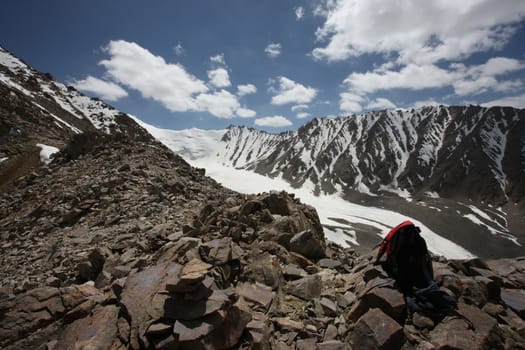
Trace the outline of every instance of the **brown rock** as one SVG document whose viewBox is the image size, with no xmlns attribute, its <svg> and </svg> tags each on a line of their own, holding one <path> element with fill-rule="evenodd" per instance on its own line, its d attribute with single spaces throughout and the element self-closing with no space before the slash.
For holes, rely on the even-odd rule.
<svg viewBox="0 0 525 350">
<path fill-rule="evenodd" d="M 431 330 L 433 329 L 435 325 L 433 321 L 428 317 L 417 312 L 415 312 L 412 317 L 413 317 L 413 325 L 419 329 L 424 329 Z"/>
<path fill-rule="evenodd" d="M 406 307 L 403 295 L 397 289 L 389 288 L 375 288 L 367 294 L 364 297 L 370 308 L 379 308 L 392 318 L 399 321 L 404 312 Z"/>
<path fill-rule="evenodd" d="M 351 341 L 354 348 L 359 349 L 396 349 L 400 348 L 403 342 L 403 329 L 399 324 L 379 309 L 372 309 L 361 317 L 356 324 L 353 332 L 351 336 Z"/>
<path fill-rule="evenodd" d="M 301 322 L 291 320 L 289 317 L 274 317 L 276 318 L 272 318 L 272 320 L 277 327 L 282 330 L 291 331 L 300 331 L 304 329 L 304 324 Z"/>
<path fill-rule="evenodd" d="M 291 200 L 287 195 L 283 193 L 279 194 L 275 193 L 271 193 L 270 195 L 263 198 L 262 201 L 271 214 L 275 214 L 285 216 L 289 216 L 291 211 L 290 210 L 289 203 Z"/>
<path fill-rule="evenodd" d="M 518 314 L 525 320 L 525 290 L 509 289 L 502 289 L 501 294 L 501 298 L 504 303 Z"/>
<path fill-rule="evenodd" d="M 299 350 L 317 350 L 317 345 L 316 347 L 317 342 L 317 338 L 304 338 L 306 339 L 301 339 L 297 340 L 296 345 L 296 349 Z"/>
<path fill-rule="evenodd" d="M 454 318 L 447 318 L 438 324 L 430 334 L 430 341 L 438 350 L 453 349 L 470 349 L 475 348 L 476 338 L 474 332 L 469 329 L 469 326 L 465 320 Z"/>
<path fill-rule="evenodd" d="M 214 291 L 208 299 L 192 302 L 179 295 L 165 299 L 164 310 L 164 317 L 169 319 L 180 320 L 195 320 L 223 309 L 230 305 L 230 298 L 222 291 Z"/>
<path fill-rule="evenodd" d="M 496 320 L 481 310 L 474 306 L 462 303 L 458 304 L 458 313 L 468 320 L 472 323 L 474 333 L 476 338 L 476 348 L 498 348 L 496 347 L 503 342 L 499 335 L 499 329 Z"/>
<path fill-rule="evenodd" d="M 199 251 L 202 259 L 207 262 L 216 265 L 223 265 L 232 260 L 232 246 L 233 242 L 231 237 L 226 237 L 219 239 L 213 240 L 203 244 L 199 247 Z"/>
<path fill-rule="evenodd" d="M 160 322 L 162 323 L 155 323 L 149 326 L 147 331 L 146 334 L 151 335 L 165 334 L 171 332 L 173 327 L 171 324 Z"/>
<path fill-rule="evenodd" d="M 317 344 L 317 350 L 349 350 L 351 349 L 349 345 L 340 341 L 336 340 L 328 340 Z"/>
<path fill-rule="evenodd" d="M 298 253 L 304 256 L 309 259 L 317 259 L 326 257 L 325 250 L 325 245 L 323 241 L 322 241 L 313 234 L 311 230 L 306 230 L 296 234 L 291 238 L 290 243 L 290 251 Z"/>
<path fill-rule="evenodd" d="M 250 283 L 243 283 L 238 285 L 236 289 L 237 293 L 248 300 L 253 301 L 264 307 L 264 310 L 267 310 L 271 303 L 274 295 L 271 288 L 267 286 L 257 283 L 252 284 Z"/>
<path fill-rule="evenodd" d="M 122 345 L 118 337 L 118 329 L 117 324 L 119 308 L 113 305 L 106 306 L 98 306 L 93 310 L 93 314 L 88 317 L 80 319 L 67 326 L 60 335 L 54 350 L 66 349 L 114 349 L 118 348 Z"/>
<path fill-rule="evenodd" d="M 282 279 L 282 274 L 278 259 L 274 256 L 267 253 L 263 253 L 265 254 L 255 256 L 252 261 L 248 266 L 245 273 L 248 276 L 252 279 L 268 286 L 275 290 L 279 286 Z"/>
<path fill-rule="evenodd" d="M 154 302 L 154 298 L 158 296 L 157 292 L 163 288 L 164 280 L 166 276 L 170 276 L 176 274 L 180 271 L 180 265 L 173 263 L 167 264 L 159 264 L 132 275 L 128 277 L 121 296 L 120 304 L 125 314 L 127 319 L 131 320 L 130 329 L 130 337 L 129 344 L 132 349 L 140 349 L 139 337 L 143 342 L 147 323 L 152 317 L 159 318 L 163 315 L 158 313 L 164 310 L 158 310 L 158 303 Z"/>
<path fill-rule="evenodd" d="M 309 300 L 314 298 L 318 298 L 321 294 L 322 288 L 323 288 L 321 278 L 317 275 L 312 275 L 300 279 L 288 282 L 286 289 L 288 293 L 298 297 L 304 300 Z"/>
</svg>

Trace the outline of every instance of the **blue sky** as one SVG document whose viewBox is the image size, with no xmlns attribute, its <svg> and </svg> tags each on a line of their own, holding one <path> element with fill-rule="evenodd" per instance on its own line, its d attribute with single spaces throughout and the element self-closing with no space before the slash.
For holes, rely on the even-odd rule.
<svg viewBox="0 0 525 350">
<path fill-rule="evenodd" d="M 190 128 L 219 129 L 231 124 L 242 124 L 274 132 L 295 129 L 313 117 L 343 115 L 387 108 L 409 108 L 431 104 L 468 104 L 525 106 L 525 0 L 441 0 L 429 1 L 407 0 L 320 0 L 316 1 L 266 0 L 231 0 L 227 1 L 199 0 L 155 1 L 121 0 L 85 2 L 21 0 L 5 2 L 0 13 L 0 44 L 39 70 L 50 73 L 58 80 L 74 86 L 92 96 L 100 96 L 108 103 L 153 125 L 174 129 Z"/>
</svg>

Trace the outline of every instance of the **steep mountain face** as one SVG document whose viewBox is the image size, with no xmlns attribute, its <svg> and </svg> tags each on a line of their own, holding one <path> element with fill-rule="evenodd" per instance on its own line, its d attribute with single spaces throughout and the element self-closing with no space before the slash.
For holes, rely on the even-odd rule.
<svg viewBox="0 0 525 350">
<path fill-rule="evenodd" d="M 281 177 L 298 187 L 311 181 L 317 192 L 333 193 L 337 191 L 348 193 L 354 190 L 377 194 L 383 191 L 406 192 L 417 194 L 439 195 L 443 197 L 469 199 L 500 205 L 508 201 L 519 202 L 525 195 L 525 111 L 511 108 L 453 107 L 424 107 L 408 111 L 382 111 L 331 119 L 315 119 L 302 126 L 297 132 L 274 135 L 242 127 L 229 127 L 222 139 L 226 144 L 224 152 L 219 155 L 221 161 L 271 177 Z"/>
<path fill-rule="evenodd" d="M 7 51 L 0 47 L 0 190 L 8 188 L 16 178 L 25 174 L 39 166 L 41 162 L 39 156 L 41 149 L 37 145 L 53 146 L 61 150 L 73 136 L 85 132 L 120 133 L 141 133 L 146 134 L 132 119 L 97 99 L 86 97 L 73 88 L 54 81 L 50 74 L 44 74 L 33 69 Z"/>
</svg>

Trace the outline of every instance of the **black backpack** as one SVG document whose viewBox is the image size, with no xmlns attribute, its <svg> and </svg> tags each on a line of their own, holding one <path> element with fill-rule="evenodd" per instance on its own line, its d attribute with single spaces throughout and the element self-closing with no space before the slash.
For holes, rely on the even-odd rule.
<svg viewBox="0 0 525 350">
<path fill-rule="evenodd" d="M 434 319 L 440 318 L 452 311 L 456 306 L 456 298 L 441 290 L 434 282 L 432 263 L 425 241 L 420 234 L 420 229 L 409 221 L 405 221 L 392 229 L 381 243 L 375 265 L 381 265 L 390 277 L 396 280 L 396 284 L 405 296 L 405 300 L 410 311 L 423 313 Z M 386 253 L 386 259 L 381 259 Z"/>
<path fill-rule="evenodd" d="M 420 289 L 428 287 L 433 282 L 433 273 L 432 264 L 425 240 L 421 237 L 419 228 L 414 225 L 411 221 L 405 221 L 392 229 L 383 240 L 379 249 L 375 264 L 382 266 L 385 271 L 391 278 L 395 279 L 399 287 L 404 294 L 411 294 L 413 287 Z M 386 254 L 386 259 L 381 260 L 384 254 Z"/>
</svg>

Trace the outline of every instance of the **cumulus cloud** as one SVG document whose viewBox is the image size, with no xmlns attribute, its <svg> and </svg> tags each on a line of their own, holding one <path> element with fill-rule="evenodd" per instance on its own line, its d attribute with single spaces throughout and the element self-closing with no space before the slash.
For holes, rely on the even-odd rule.
<svg viewBox="0 0 525 350">
<path fill-rule="evenodd" d="M 366 109 L 372 109 L 376 110 L 387 109 L 393 109 L 397 107 L 394 103 L 389 100 L 385 98 L 376 98 L 375 100 L 371 101 L 366 105 Z"/>
<path fill-rule="evenodd" d="M 272 105 L 282 105 L 291 103 L 302 104 L 310 103 L 317 95 L 317 89 L 307 86 L 305 86 L 290 79 L 282 76 L 281 76 L 274 80 L 270 80 L 270 90 L 268 91 L 275 93 L 271 100 Z"/>
<path fill-rule="evenodd" d="M 299 111 L 297 110 L 307 109 L 309 106 L 305 104 L 298 104 L 300 105 L 295 105 L 291 107 L 291 110 L 294 112 Z"/>
<path fill-rule="evenodd" d="M 266 117 L 255 119 L 254 124 L 258 126 L 274 127 L 276 128 L 290 126 L 294 124 L 291 121 L 286 118 L 282 116 L 273 116 L 269 117 Z"/>
<path fill-rule="evenodd" d="M 121 98 L 126 97 L 128 94 L 124 89 L 115 83 L 106 81 L 92 76 L 87 76 L 85 79 L 76 81 L 71 84 L 76 88 L 81 91 L 93 93 L 100 97 L 104 100 L 111 101 L 116 101 Z"/>
<path fill-rule="evenodd" d="M 265 52 L 269 57 L 274 58 L 280 55 L 282 50 L 282 45 L 279 43 L 269 43 L 265 49 Z"/>
<path fill-rule="evenodd" d="M 240 108 L 240 105 L 236 97 L 236 96 L 225 90 L 221 90 L 213 93 L 201 94 L 196 97 L 196 102 L 199 110 L 208 112 L 211 114 L 220 118 L 224 118 L 229 119 L 235 116 L 236 111 Z"/>
<path fill-rule="evenodd" d="M 352 90 L 364 93 L 372 93 L 380 90 L 384 90 L 396 88 L 404 88 L 416 90 L 426 88 L 437 88 L 452 84 L 458 77 L 458 75 L 448 70 L 440 68 L 434 65 L 429 65 L 421 66 L 413 64 L 409 64 L 398 71 L 379 68 L 373 71 L 362 73 L 352 73 L 342 82 Z"/>
<path fill-rule="evenodd" d="M 214 56 L 212 56 L 210 57 L 210 61 L 216 63 L 220 65 L 226 66 L 225 60 L 224 58 L 224 54 L 218 54 Z"/>
<path fill-rule="evenodd" d="M 151 98 L 161 103 L 167 108 L 173 111 L 199 110 L 197 104 L 193 97 L 194 94 L 207 92 L 208 88 L 205 83 L 187 72 L 182 65 L 167 63 L 161 56 L 156 56 L 136 43 L 119 40 L 110 42 L 106 48 L 110 58 L 99 63 L 105 67 L 110 77 L 123 85 L 138 91 L 146 98 Z"/>
<path fill-rule="evenodd" d="M 213 86 L 221 88 L 225 87 L 229 87 L 231 84 L 229 77 L 228 71 L 224 68 L 216 68 L 218 69 L 214 69 L 207 72 L 210 82 Z"/>
<path fill-rule="evenodd" d="M 238 91 L 237 94 L 240 96 L 242 96 L 255 93 L 257 92 L 257 89 L 255 85 L 251 84 L 246 84 L 242 85 L 238 85 L 237 87 Z"/>
<path fill-rule="evenodd" d="M 525 108 L 525 94 L 520 94 L 522 95 L 513 96 L 509 96 L 489 101 L 482 104 L 481 105 L 486 107 L 501 106 L 509 106 L 517 108 Z"/>
<path fill-rule="evenodd" d="M 306 112 L 299 112 L 301 113 L 297 113 L 297 115 L 296 115 L 298 119 L 303 119 L 307 118 L 311 116 L 312 115 Z"/>
<path fill-rule="evenodd" d="M 342 60 L 367 53 L 396 54 L 400 63 L 428 64 L 443 60 L 453 60 L 468 57 L 474 53 L 501 48 L 516 31 L 518 22 L 525 17 L 525 3 L 521 0 L 494 1 L 490 0 L 464 1 L 431 1 L 423 2 L 416 0 L 397 1 L 381 0 L 362 1 L 358 0 L 324 0 L 323 6 L 316 8 L 315 14 L 325 17 L 323 25 L 316 30 L 317 41 L 326 42 L 325 46 L 316 48 L 312 51 L 314 58 L 332 61 Z"/>
<path fill-rule="evenodd" d="M 244 118 L 250 118 L 255 117 L 256 113 L 256 112 L 250 109 L 244 108 L 240 107 L 242 108 L 238 108 L 236 112 L 237 116 Z"/>
<path fill-rule="evenodd" d="M 390 65 L 385 65 L 364 73 L 353 72 L 343 81 L 343 85 L 347 87 L 348 92 L 362 96 L 371 93 L 392 89 L 403 89 L 418 90 L 434 88 L 452 87 L 456 95 L 463 96 L 480 94 L 488 91 L 507 92 L 515 91 L 523 87 L 523 81 L 502 79 L 501 76 L 519 70 L 525 69 L 525 62 L 514 59 L 502 57 L 488 59 L 484 64 L 468 66 L 462 64 L 454 63 L 443 69 L 434 64 L 420 65 L 409 63 L 398 70 L 392 69 Z"/>
<path fill-rule="evenodd" d="M 159 102 L 168 109 L 175 112 L 197 111 L 206 112 L 220 118 L 232 118 L 236 116 L 245 117 L 253 117 L 256 113 L 241 106 L 237 96 L 223 89 L 210 91 L 210 87 L 203 81 L 191 74 L 180 64 L 166 62 L 162 57 L 153 55 L 151 52 L 135 43 L 120 40 L 118 41 L 110 41 L 105 50 L 109 55 L 109 59 L 103 60 L 99 63 L 106 68 L 106 74 L 116 82 L 140 92 L 143 97 L 152 99 Z M 216 88 L 226 87 L 231 85 L 227 71 L 223 66 L 208 72 L 211 85 Z M 210 57 L 211 61 L 221 65 L 225 65 L 223 54 Z"/>
<path fill-rule="evenodd" d="M 295 8 L 295 15 L 297 20 L 301 20 L 304 16 L 305 12 L 303 7 L 302 6 L 298 6 L 300 7 Z"/>
<path fill-rule="evenodd" d="M 345 112 L 354 113 L 360 113 L 363 109 L 362 104 L 366 101 L 363 97 L 357 94 L 349 92 L 344 92 L 340 94 L 340 107 L 341 111 Z"/>
</svg>

